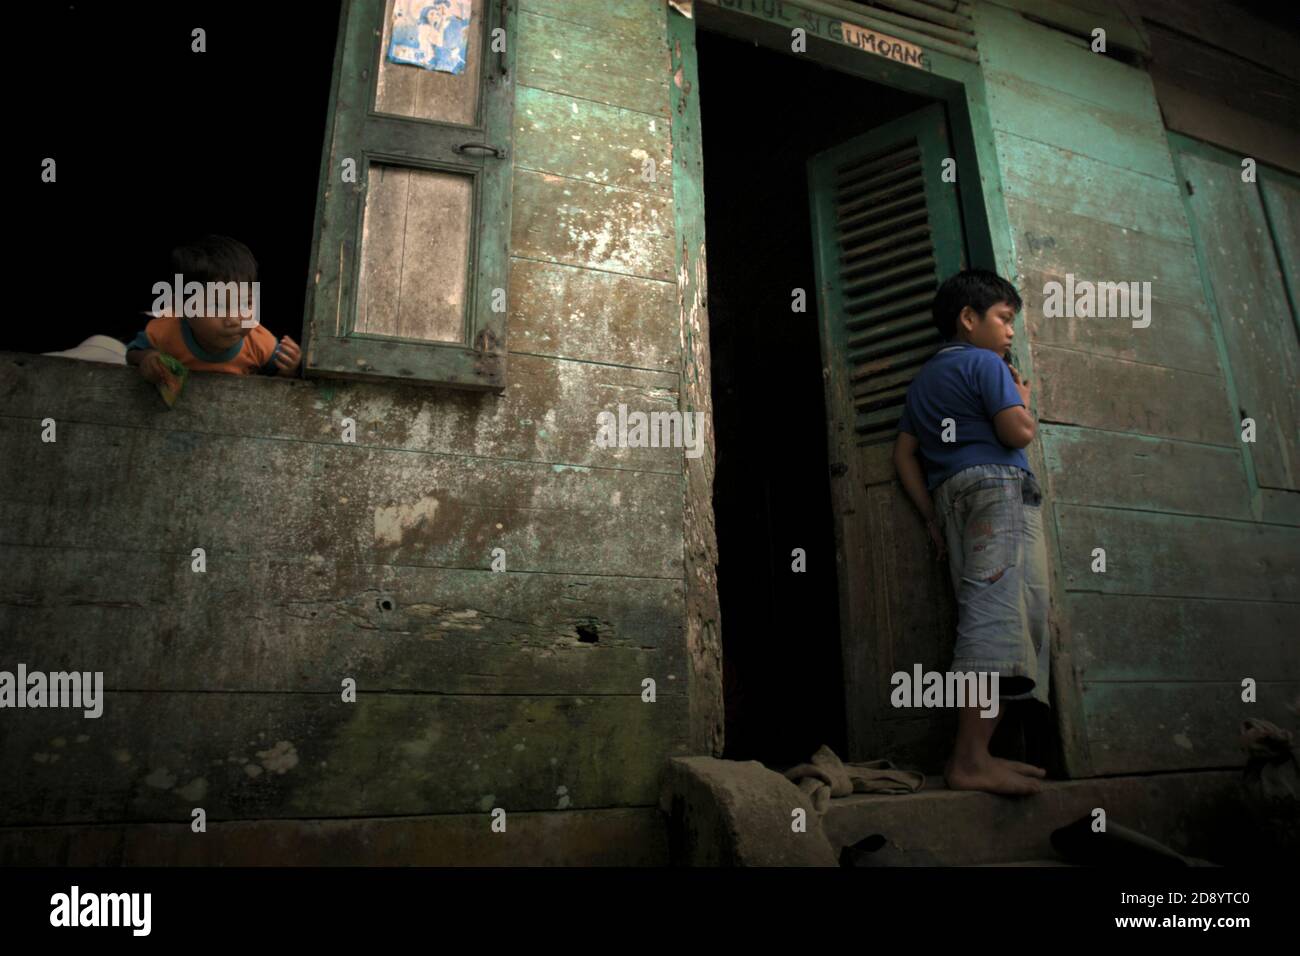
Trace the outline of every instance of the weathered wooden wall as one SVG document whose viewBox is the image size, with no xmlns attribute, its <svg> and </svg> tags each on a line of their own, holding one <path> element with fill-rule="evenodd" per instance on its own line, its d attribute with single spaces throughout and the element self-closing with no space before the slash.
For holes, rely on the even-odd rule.
<svg viewBox="0 0 1300 956">
<path fill-rule="evenodd" d="M 699 631 L 708 615 L 709 554 L 696 552 L 687 584 L 683 530 L 710 521 L 708 472 L 692 479 L 694 516 L 688 524 L 683 450 L 596 447 L 596 415 L 602 410 L 671 411 L 683 403 L 682 359 L 694 288 L 677 275 L 666 6 L 659 0 L 521 0 L 507 390 L 494 396 L 375 384 L 196 376 L 176 410 L 168 411 L 134 370 L 8 353 L 0 357 L 1 666 L 104 671 L 108 700 L 98 721 L 64 709 L 4 713 L 0 734 L 0 860 L 475 863 L 656 862 L 665 858 L 655 787 L 666 756 L 712 750 L 721 702 L 704 635 L 702 697 L 691 706 L 685 607 L 693 599 Z M 191 808 L 207 810 L 209 833 L 189 833 Z M 492 807 L 509 812 L 507 835 L 489 832 Z M 193 547 L 207 549 L 207 573 L 190 571 Z M 41 443 L 40 422 L 58 422 L 58 443 Z M 343 417 L 356 419 L 356 444 L 340 442 Z M 707 376 L 685 401 L 707 408 Z M 341 702 L 340 683 L 355 678 L 358 702 Z M 103 855 L 68 849 L 96 834 Z M 658 703 L 641 702 L 645 677 L 656 679 Z M 507 572 L 489 571 L 494 547 L 505 549 Z M 690 365 L 700 366 L 698 320 Z"/>
<path fill-rule="evenodd" d="M 1066 593 L 1066 615 L 1083 692 L 1085 733 L 1094 774 L 1232 766 L 1242 761 L 1236 738 L 1242 717 L 1261 716 L 1289 725 L 1295 720 L 1285 707 L 1300 691 L 1300 606 L 1293 602 L 1300 582 L 1300 531 L 1295 509 L 1256 510 L 1214 323 L 1205 299 L 1194 246 L 1151 78 L 1118 57 L 1092 53 L 1081 39 L 1033 22 L 1006 6 L 984 3 L 976 7 L 982 65 L 1036 370 L 1037 407 Z M 1125 319 L 1043 318 L 1043 285 L 1068 273 L 1079 279 L 1152 282 L 1151 325 L 1136 329 Z M 1121 24 L 1105 0 L 1089 0 L 1080 23 Z M 1259 703 L 1241 703 L 1241 679 L 1259 681 Z M 1106 550 L 1107 573 L 1091 571 L 1093 548 Z"/>
</svg>

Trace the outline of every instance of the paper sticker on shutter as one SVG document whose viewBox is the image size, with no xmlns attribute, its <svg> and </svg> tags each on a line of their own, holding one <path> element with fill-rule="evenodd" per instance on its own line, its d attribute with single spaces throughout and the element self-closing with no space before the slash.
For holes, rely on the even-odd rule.
<svg viewBox="0 0 1300 956">
<path fill-rule="evenodd" d="M 475 124 L 479 107 L 484 0 L 472 0 L 468 28 L 465 32 L 464 56 L 467 62 L 460 73 L 441 72 L 390 59 L 389 51 L 396 46 L 395 27 L 396 8 L 403 0 L 389 0 L 378 55 L 374 110 L 379 113 L 471 126 Z M 425 6 L 431 5 L 429 0 L 424 0 Z"/>
<path fill-rule="evenodd" d="M 414 65 L 425 69 L 455 74 L 461 74 L 466 67 L 470 16 L 470 0 L 395 0 L 392 18 L 392 38 L 388 50 L 388 60 L 394 63 Z"/>
</svg>

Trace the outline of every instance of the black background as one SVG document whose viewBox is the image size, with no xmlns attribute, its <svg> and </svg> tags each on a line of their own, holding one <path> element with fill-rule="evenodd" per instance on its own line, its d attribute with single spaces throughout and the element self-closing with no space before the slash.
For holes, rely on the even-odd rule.
<svg viewBox="0 0 1300 956">
<path fill-rule="evenodd" d="M 169 250 L 187 237 L 213 231 L 247 243 L 259 261 L 264 322 L 275 335 L 289 334 L 301 343 L 304 300 L 339 10 L 338 0 L 312 0 L 308 3 L 188 2 L 161 3 L 97 2 L 14 4 L 6 8 L 12 107 L 19 113 L 21 148 L 9 156 L 21 165 L 9 175 L 24 198 L 14 210 L 11 282 L 19 283 L 23 321 L 11 322 L 7 348 L 33 352 L 67 349 L 98 332 L 127 341 L 144 325 L 154 282 L 170 280 Z M 57 182 L 39 181 L 44 157 L 57 160 Z M 192 29 L 205 29 L 207 53 L 192 53 Z"/>
</svg>

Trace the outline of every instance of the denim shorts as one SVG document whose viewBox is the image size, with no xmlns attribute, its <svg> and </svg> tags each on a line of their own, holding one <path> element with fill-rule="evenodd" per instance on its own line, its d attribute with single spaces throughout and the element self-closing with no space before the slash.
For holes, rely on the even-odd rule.
<svg viewBox="0 0 1300 956">
<path fill-rule="evenodd" d="M 999 674 L 999 696 L 1005 699 L 1034 699 L 1048 704 L 1050 653 L 1048 620 L 1049 594 L 1045 544 L 1042 527 L 1041 490 L 1032 475 L 1017 467 L 1005 465 L 980 465 L 967 468 L 945 480 L 934 492 L 934 505 L 946 538 L 952 581 L 958 604 L 957 635 L 951 671 L 993 671 Z"/>
</svg>

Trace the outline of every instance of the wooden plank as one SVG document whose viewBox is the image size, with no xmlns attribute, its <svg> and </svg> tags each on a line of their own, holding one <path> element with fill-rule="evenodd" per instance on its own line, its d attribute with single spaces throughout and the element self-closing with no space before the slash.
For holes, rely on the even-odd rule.
<svg viewBox="0 0 1300 956">
<path fill-rule="evenodd" d="M 1008 196 L 1039 202 L 1043 205 L 1173 241 L 1188 241 L 1188 229 L 1178 188 L 1171 182 L 1127 170 L 1060 148 L 1043 144 L 997 130 L 994 135 L 1001 167 L 1016 171 L 1017 175 L 1005 177 L 1004 186 Z"/>
<path fill-rule="evenodd" d="M 387 57 L 392 35 L 394 0 L 387 0 L 383 20 L 383 31 L 376 71 L 375 108 L 377 112 L 469 126 L 475 125 L 478 103 L 479 81 L 484 49 L 482 34 L 484 0 L 472 0 L 464 71 L 458 74 L 423 69 L 416 66 L 389 62 Z"/>
<path fill-rule="evenodd" d="M 596 102 L 658 116 L 668 117 L 668 52 L 666 44 L 633 42 L 623 35 L 602 29 L 598 24 L 582 25 L 525 12 L 519 15 L 519 81 L 521 85 L 582 98 Z"/>
<path fill-rule="evenodd" d="M 1149 44 L 1139 24 L 1132 22 L 1112 4 L 1088 4 L 1098 9 L 1089 9 L 1073 0 L 992 0 L 998 5 L 1019 11 L 1032 18 L 1075 36 L 1091 39 L 1092 31 L 1099 27 L 1106 30 L 1108 49 L 1114 47 L 1143 54 L 1149 53 Z"/>
<path fill-rule="evenodd" d="M 1069 94 L 1025 80 L 1012 73 L 989 69 L 985 73 L 991 117 L 996 128 L 1026 138 L 1084 155 L 1120 168 L 1174 182 L 1174 172 L 1163 127 L 1158 116 L 1145 115 L 1138 117 L 1106 108 Z"/>
<path fill-rule="evenodd" d="M 7 570 L 0 591 L 0 632 L 6 635 L 8 669 L 18 660 L 45 671 L 101 670 L 109 687 L 145 690 L 334 693 L 345 676 L 364 688 L 430 693 L 613 694 L 637 692 L 644 677 L 654 677 L 662 695 L 686 692 L 681 580 L 520 573 L 466 569 L 344 564 L 332 560 L 213 555 L 204 574 L 194 573 L 189 558 L 155 553 L 0 545 L 0 563 Z"/>
<path fill-rule="evenodd" d="M 695 23 L 678 12 L 669 11 L 666 24 L 673 82 L 670 87 L 673 172 L 673 252 L 682 408 L 702 412 L 709 421 L 713 418 L 713 374 L 707 294 L 708 278 L 705 230 L 704 178 Z M 683 609 L 690 678 L 690 752 L 722 757 L 726 724 L 722 644 L 717 569 L 719 558 L 713 503 L 716 450 L 711 432 L 699 457 L 685 459 L 683 473 L 683 553 L 686 593 Z"/>
<path fill-rule="evenodd" d="M 1213 97 L 1196 93 L 1178 86 L 1153 67 L 1151 74 L 1167 129 L 1209 142 L 1294 172 L 1300 172 L 1300 132 L 1292 126 L 1275 123 L 1231 108 Z"/>
<path fill-rule="evenodd" d="M 1252 520 L 1251 497 L 1240 450 L 1080 428 L 1046 424 L 1039 429 L 1055 502 L 1063 504 L 1082 504 Z"/>
<path fill-rule="evenodd" d="M 670 123 L 666 120 L 585 100 L 524 87 L 516 95 L 515 167 L 607 185 L 671 197 L 672 177 Z M 646 181 L 647 161 L 651 162 L 654 181 Z"/>
<path fill-rule="evenodd" d="M 1153 63 L 1163 77 L 1171 84 L 1227 106 L 1232 109 L 1258 117 L 1284 127 L 1293 127 L 1295 114 L 1300 110 L 1300 81 L 1282 76 L 1276 63 L 1260 66 L 1162 27 L 1153 26 L 1150 31 L 1153 49 Z M 1293 49 L 1278 61 L 1295 58 L 1297 50 Z M 1278 32 L 1268 28 L 1261 35 Z"/>
<path fill-rule="evenodd" d="M 466 303 L 472 210 L 472 180 L 466 175 L 373 163 L 370 171 L 361 247 L 362 263 L 358 286 L 356 331 L 426 341 L 464 342 L 466 338 Z"/>
<path fill-rule="evenodd" d="M 1045 345 L 1035 346 L 1037 411 L 1041 421 L 1231 446 L 1239 440 L 1222 378 L 1176 369 L 1170 369 Z"/>
<path fill-rule="evenodd" d="M 1057 505 L 1055 510 L 1061 543 L 1061 558 L 1067 590 L 1118 594 L 1292 602 L 1300 588 L 1300 530 L 1284 526 L 1073 505 Z M 1091 571 L 1094 548 L 1105 548 L 1107 569 L 1104 574 Z"/>
<path fill-rule="evenodd" d="M 1239 57 L 1253 61 L 1275 72 L 1300 80 L 1300 63 L 1296 63 L 1294 42 L 1285 31 L 1276 30 L 1271 22 L 1257 16 L 1247 6 L 1206 3 L 1188 3 L 1183 0 L 1119 0 L 1119 5 L 1133 17 L 1140 17 L 1149 23 L 1167 26 L 1180 33 L 1198 39 L 1204 44 L 1231 52 Z M 1153 48 L 1157 50 L 1155 33 L 1159 31 L 1158 27 L 1150 30 Z"/>
<path fill-rule="evenodd" d="M 1121 282 L 1126 290 L 1116 301 L 1122 309 L 1126 301 L 1139 301 L 1144 317 L 1084 317 L 1061 315 L 1047 316 L 1044 309 L 1047 282 L 1057 283 L 1063 292 L 1067 284 L 1066 271 L 1031 271 L 1021 274 L 1019 287 L 1024 303 L 1023 313 L 1033 342 L 1146 364 L 1195 372 L 1216 378 L 1223 378 L 1212 321 L 1204 305 L 1198 308 L 1164 299 L 1162 285 L 1152 285 L 1148 292 L 1139 284 L 1140 300 L 1125 300 L 1131 289 L 1130 282 L 1140 282 L 1127 272 L 1109 273 L 1086 272 L 1079 268 L 1070 270 L 1076 290 L 1080 282 Z M 1108 292 L 1101 293 L 1098 309 L 1109 309 Z M 1149 325 L 1134 327 L 1134 321 Z"/>
<path fill-rule="evenodd" d="M 369 693 L 361 687 L 355 703 L 342 703 L 339 694 L 105 693 L 102 717 L 87 721 L 79 711 L 49 708 L 27 710 L 0 740 L 0 820 L 4 825 L 94 822 L 188 822 L 194 806 L 205 808 L 210 824 L 221 820 L 456 813 L 488 815 L 493 808 L 518 811 L 653 805 L 664 759 L 685 752 L 686 699 L 678 696 L 644 704 L 639 696 L 454 696 Z"/>
<path fill-rule="evenodd" d="M 956 627 L 956 608 L 947 564 L 936 560 L 923 524 L 897 483 L 868 487 L 865 500 L 869 513 L 870 552 L 862 574 L 873 592 L 875 646 L 883 655 L 875 675 L 874 687 L 863 686 L 876 697 L 876 720 L 922 720 L 942 725 L 944 716 L 889 708 L 890 676 L 899 671 L 910 672 L 917 663 L 925 670 L 946 670 L 952 661 Z"/>
<path fill-rule="evenodd" d="M 1300 347 L 1268 225 L 1256 188 L 1241 181 L 1241 170 L 1234 157 L 1221 159 L 1199 150 L 1180 152 L 1180 167 L 1191 184 L 1187 202 L 1198 241 L 1198 250 L 1213 288 L 1217 315 L 1232 370 L 1240 417 L 1252 417 L 1257 423 L 1256 441 L 1247 444 L 1260 486 L 1300 491 L 1300 391 Z"/>
<path fill-rule="evenodd" d="M 1276 174 L 1270 170 L 1262 170 L 1259 182 L 1259 190 L 1266 214 L 1278 261 L 1283 277 L 1297 332 L 1300 333 L 1300 181 Z"/>
<path fill-rule="evenodd" d="M 680 330 L 672 319 L 676 306 L 676 289 L 667 282 L 518 258 L 511 265 L 509 342 L 513 351 L 674 372 L 680 365 Z M 539 383 L 519 378 L 519 367 L 543 367 L 522 357 L 512 360 L 512 375 L 525 391 Z M 599 389 L 611 376 L 608 370 L 588 370 L 588 389 Z M 597 401 L 594 391 L 587 391 L 587 402 Z M 549 367 L 562 372 L 560 365 L 577 363 L 560 363 Z M 655 386 L 673 389 L 676 383 Z"/>
<path fill-rule="evenodd" d="M 1149 123 L 1160 124 L 1160 111 L 1152 96 L 1151 86 L 1145 72 L 1113 57 L 1092 53 L 1089 43 L 1032 22 L 1015 12 L 991 3 L 980 3 L 974 9 L 980 53 L 987 69 L 1013 74 L 1030 84 L 1069 94 L 1101 107 Z"/>
<path fill-rule="evenodd" d="M 187 824 L 144 824 L 0 829 L 0 866 L 648 866 L 669 864 L 667 820 L 657 807 L 509 813 L 505 838 L 490 830 L 488 818 L 480 814 L 344 819 L 222 822 L 197 839 Z"/>
<path fill-rule="evenodd" d="M 520 0 L 520 11 L 625 35 L 629 43 L 634 40 L 644 45 L 664 40 L 666 5 L 660 0 Z"/>
<path fill-rule="evenodd" d="M 355 420 L 357 446 L 403 449 L 408 452 L 650 471 L 671 471 L 677 467 L 661 448 L 598 448 L 594 442 L 598 410 L 616 411 L 620 403 L 648 412 L 676 410 L 678 379 L 674 374 L 525 356 L 511 360 L 511 384 L 500 397 L 381 383 L 291 380 L 198 373 L 189 379 L 185 398 L 169 412 L 135 369 L 14 353 L 0 353 L 0 398 L 9 417 L 39 420 L 51 416 L 59 423 L 82 422 L 189 435 L 180 442 L 228 434 L 234 421 L 243 437 L 331 443 L 341 440 L 343 418 Z M 579 324 L 596 313 L 585 297 L 610 289 L 610 335 L 630 348 L 647 343 L 646 355 L 664 354 L 663 338 L 676 343 L 677 329 L 660 322 L 658 332 L 635 333 L 631 324 L 645 312 L 619 307 L 645 288 L 658 289 L 661 284 L 616 277 L 614 281 L 583 283 L 573 301 L 579 315 L 565 321 Z M 541 310 L 575 284 L 541 281 L 523 286 L 528 293 L 545 286 L 550 292 L 532 304 Z"/>
<path fill-rule="evenodd" d="M 1293 682 L 1259 683 L 1257 704 L 1242 703 L 1239 680 L 1220 683 L 1091 683 L 1083 686 L 1094 765 L 1098 774 L 1149 773 L 1200 768 L 1239 767 L 1245 762 L 1239 739 L 1241 723 L 1245 717 L 1262 718 L 1286 727 L 1294 721 L 1288 707 L 1300 692 L 1300 684 Z"/>
<path fill-rule="evenodd" d="M 0 442 L 15 451 L 0 462 L 0 482 L 10 491 L 0 503 L 0 521 L 8 543 L 169 553 L 187 561 L 192 547 L 203 546 L 212 561 L 224 554 L 319 555 L 350 563 L 400 564 L 488 569 L 494 548 L 503 548 L 511 570 L 681 578 L 681 449 L 659 449 L 674 466 L 671 472 L 656 473 L 519 462 L 496 462 L 341 444 L 269 441 L 238 436 L 202 436 L 101 425 L 65 423 L 57 444 L 41 444 L 35 421 L 0 418 Z"/>
<path fill-rule="evenodd" d="M 1048 207 L 1033 201 L 1009 198 L 1005 201 L 1015 237 L 1017 271 L 1023 275 L 1036 271 L 1063 275 L 1067 272 L 1133 281 L 1150 281 L 1162 300 L 1206 311 L 1203 285 L 1190 235 L 1179 241 L 1172 241 Z"/>
<path fill-rule="evenodd" d="M 1263 488 L 1258 490 L 1260 501 L 1260 521 L 1296 526 L 1300 526 L 1300 493 Z"/>
<path fill-rule="evenodd" d="M 516 169 L 511 251 L 512 255 L 663 280 L 673 279 L 672 204 L 669 198 L 610 187 Z"/>
<path fill-rule="evenodd" d="M 1258 680 L 1300 681 L 1300 604 L 1289 604 L 1101 594 L 1072 593 L 1067 598 L 1078 662 L 1086 681 L 1220 681 L 1251 676 Z"/>
</svg>

